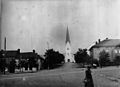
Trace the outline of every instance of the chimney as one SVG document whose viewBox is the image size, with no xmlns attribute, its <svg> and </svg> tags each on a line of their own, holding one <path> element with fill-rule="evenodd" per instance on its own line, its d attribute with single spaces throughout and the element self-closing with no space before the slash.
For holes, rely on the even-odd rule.
<svg viewBox="0 0 120 87">
<path fill-rule="evenodd" d="M 18 49 L 18 53 L 20 53 L 20 49 Z"/>
<path fill-rule="evenodd" d="M 33 50 L 33 53 L 35 53 L 35 50 Z"/>
<path fill-rule="evenodd" d="M 98 43 L 102 42 L 100 41 L 102 40 L 98 39 Z"/>
<path fill-rule="evenodd" d="M 108 40 L 108 38 L 105 39 Z"/>
<path fill-rule="evenodd" d="M 2 55 L 4 51 L 2 48 L 1 51 Z"/>
<path fill-rule="evenodd" d="M 97 40 L 95 43 L 96 44 L 98 44 Z"/>
</svg>

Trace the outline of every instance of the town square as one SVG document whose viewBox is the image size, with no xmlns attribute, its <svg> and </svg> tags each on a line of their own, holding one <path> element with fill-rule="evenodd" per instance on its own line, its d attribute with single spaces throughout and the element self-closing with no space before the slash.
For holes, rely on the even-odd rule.
<svg viewBox="0 0 120 87">
<path fill-rule="evenodd" d="M 0 87 L 120 87 L 120 0 L 0 0 Z"/>
</svg>

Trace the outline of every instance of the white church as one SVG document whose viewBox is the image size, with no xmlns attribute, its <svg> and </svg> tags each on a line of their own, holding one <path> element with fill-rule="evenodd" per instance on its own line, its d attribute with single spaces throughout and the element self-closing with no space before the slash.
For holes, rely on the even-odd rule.
<svg viewBox="0 0 120 87">
<path fill-rule="evenodd" d="M 65 47 L 66 45 L 65 50 L 65 62 L 75 62 L 73 54 L 71 52 L 71 45 L 69 32 L 68 27 L 67 26 L 66 37 Z"/>
</svg>

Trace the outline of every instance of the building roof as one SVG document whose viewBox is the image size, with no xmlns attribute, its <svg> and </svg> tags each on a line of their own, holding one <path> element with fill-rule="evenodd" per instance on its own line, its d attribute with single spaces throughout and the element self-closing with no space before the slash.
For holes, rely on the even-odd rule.
<svg viewBox="0 0 120 87">
<path fill-rule="evenodd" d="M 6 57 L 17 57 L 18 53 L 19 54 L 18 50 L 5 50 L 7 51 L 3 51 L 3 55 Z"/>
<path fill-rule="evenodd" d="M 36 58 L 44 60 L 42 57 L 42 56 L 39 55 L 33 51 L 34 52 L 22 52 L 21 54 L 19 49 L 17 50 L 1 50 L 0 53 L 0 57 L 1 59 L 4 55 L 5 58 L 19 58 L 20 56 L 24 59 L 29 58 Z"/>
<path fill-rule="evenodd" d="M 30 52 L 23 52 L 25 53 L 20 53 L 20 55 L 23 59 L 30 58 L 34 58 L 43 59 L 41 56 L 36 53 Z"/>
<path fill-rule="evenodd" d="M 27 58 L 36 57 L 36 53 L 30 52 L 23 52 L 25 53 L 20 53 L 20 56 L 23 58 Z"/>
<path fill-rule="evenodd" d="M 120 47 L 120 39 L 106 39 L 102 41 L 101 42 L 94 45 L 88 50 L 91 50 L 92 48 L 105 47 Z"/>
</svg>

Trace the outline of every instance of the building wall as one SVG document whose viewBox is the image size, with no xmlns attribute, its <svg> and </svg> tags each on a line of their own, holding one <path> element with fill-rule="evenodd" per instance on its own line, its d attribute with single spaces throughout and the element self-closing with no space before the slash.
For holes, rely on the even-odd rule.
<svg viewBox="0 0 120 87">
<path fill-rule="evenodd" d="M 71 52 L 71 47 L 69 42 L 67 42 L 65 50 L 66 51 L 65 56 L 65 62 L 76 62 L 74 60 L 74 58 Z M 69 60 L 70 61 L 68 61 L 68 60 Z"/>
<path fill-rule="evenodd" d="M 120 57 L 120 48 L 118 47 L 119 48 L 113 47 L 100 47 L 98 48 L 93 48 L 91 51 L 91 56 L 94 58 L 99 60 L 99 56 L 100 52 L 102 52 L 104 50 L 109 53 L 110 58 L 111 62 L 115 57 L 115 56 L 119 55 Z"/>
</svg>

